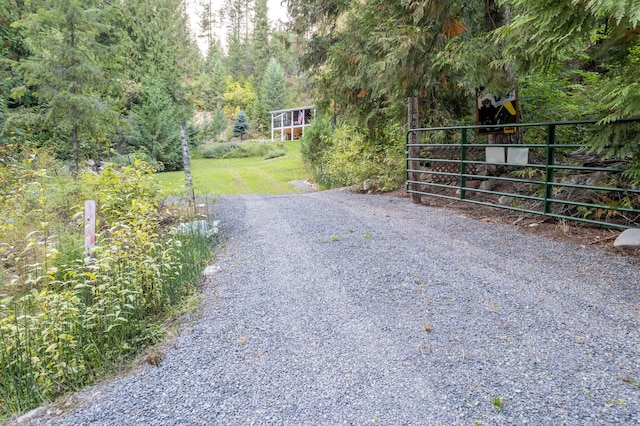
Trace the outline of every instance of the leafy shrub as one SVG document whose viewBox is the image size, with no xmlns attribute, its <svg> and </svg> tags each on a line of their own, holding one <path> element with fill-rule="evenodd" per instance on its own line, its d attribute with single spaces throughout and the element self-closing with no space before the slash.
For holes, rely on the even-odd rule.
<svg viewBox="0 0 640 426">
<path fill-rule="evenodd" d="M 219 143 L 206 147 L 202 154 L 203 158 L 217 159 L 226 158 L 231 152 L 240 150 L 240 145 L 236 143 L 228 142 L 230 143 Z"/>
<path fill-rule="evenodd" d="M 402 130 L 399 126 L 390 124 L 378 131 L 377 135 L 370 135 L 361 129 L 348 125 L 342 125 L 333 130 L 327 119 L 319 118 L 305 130 L 301 148 L 303 157 L 307 164 L 312 169 L 316 182 L 325 187 L 331 187 L 361 184 L 366 180 L 372 180 L 374 189 L 381 191 L 396 189 L 404 181 L 404 151 Z"/>
<path fill-rule="evenodd" d="M 285 146 L 281 143 L 275 144 L 271 143 L 257 142 L 235 143 L 232 142 L 228 143 L 220 143 L 209 146 L 203 152 L 203 158 L 213 158 L 217 159 L 224 158 L 238 158 L 259 157 L 263 157 L 275 149 L 286 152 Z"/>
<path fill-rule="evenodd" d="M 326 160 L 324 171 L 335 185 L 360 185 L 366 180 L 372 180 L 374 189 L 381 191 L 397 189 L 404 179 L 404 162 L 402 140 L 400 127 L 389 127 L 385 129 L 385 133 L 381 135 L 382 140 L 372 141 L 360 130 L 347 125 L 342 125 L 332 134 L 333 144 L 326 154 Z"/>
<path fill-rule="evenodd" d="M 304 136 L 301 139 L 301 152 L 303 159 L 312 172 L 315 181 L 323 187 L 327 188 L 333 186 L 330 177 L 324 171 L 326 160 L 326 155 L 332 145 L 332 136 L 333 132 L 329 120 L 323 116 L 318 116 L 305 130 Z"/>
<path fill-rule="evenodd" d="M 261 158 L 264 160 L 266 160 L 284 156 L 286 155 L 286 151 L 282 150 L 273 150 L 268 152 Z"/>
<path fill-rule="evenodd" d="M 211 241 L 207 236 L 196 233 L 178 234 L 168 232 L 160 226 L 181 213 L 162 214 L 157 204 L 161 196 L 160 187 L 153 177 L 153 167 L 137 160 L 132 167 L 105 166 L 103 173 L 84 172 L 76 183 L 66 175 L 51 176 L 48 170 L 57 170 L 48 156 L 35 152 L 21 157 L 4 156 L 0 162 L 0 222 L 0 253 L 3 259 L 0 269 L 0 276 L 7 278 L 0 288 L 0 419 L 10 413 L 23 411 L 90 382 L 158 338 L 162 329 L 153 322 L 170 312 L 191 292 L 211 254 Z M 92 257 L 85 259 L 82 231 L 84 200 L 88 198 L 96 199 L 98 207 L 98 236 Z M 29 211 L 29 221 L 21 218 Z"/>
</svg>

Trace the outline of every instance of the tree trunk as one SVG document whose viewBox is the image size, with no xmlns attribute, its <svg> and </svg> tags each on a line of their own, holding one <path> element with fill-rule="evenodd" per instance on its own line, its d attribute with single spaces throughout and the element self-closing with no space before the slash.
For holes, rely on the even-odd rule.
<svg viewBox="0 0 640 426">
<path fill-rule="evenodd" d="M 490 31 L 509 24 L 511 20 L 510 15 L 510 10 L 507 5 L 503 10 L 496 4 L 495 0 L 485 0 L 485 30 Z M 523 143 L 523 135 L 520 128 L 517 128 L 516 133 L 506 134 L 488 134 L 488 144 L 508 144 Z M 513 74 L 511 63 L 506 67 L 505 71 L 507 82 L 515 86 L 515 77 Z M 505 160 L 507 157 L 507 148 L 505 148 Z"/>
</svg>

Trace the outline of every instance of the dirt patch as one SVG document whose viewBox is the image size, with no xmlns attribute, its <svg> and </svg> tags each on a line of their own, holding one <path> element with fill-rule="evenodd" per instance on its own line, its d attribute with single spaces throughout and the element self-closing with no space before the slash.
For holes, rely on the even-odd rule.
<svg viewBox="0 0 640 426">
<path fill-rule="evenodd" d="M 455 211 L 458 216 L 472 218 L 486 222 L 515 226 L 521 229 L 525 232 L 544 236 L 552 239 L 579 245 L 585 247 L 598 247 L 618 255 L 631 256 L 640 259 L 640 250 L 630 251 L 620 250 L 613 247 L 614 240 L 620 235 L 621 231 L 617 229 L 599 227 L 568 220 L 561 220 L 554 218 L 491 207 L 430 196 L 422 196 L 421 204 L 432 207 L 449 209 Z M 382 196 L 405 198 L 411 203 L 410 196 L 406 191 L 405 187 L 388 193 L 380 194 Z"/>
</svg>

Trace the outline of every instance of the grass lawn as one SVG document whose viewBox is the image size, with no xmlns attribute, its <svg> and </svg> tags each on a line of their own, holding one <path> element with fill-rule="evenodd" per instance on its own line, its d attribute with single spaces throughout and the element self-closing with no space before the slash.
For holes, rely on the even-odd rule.
<svg viewBox="0 0 640 426">
<path fill-rule="evenodd" d="M 265 160 L 260 157 L 232 159 L 192 159 L 191 164 L 191 170 L 195 191 L 197 195 L 211 194 L 216 195 L 239 194 L 268 194 L 291 193 L 297 191 L 288 181 L 307 179 L 303 166 L 299 141 L 289 141 L 285 143 L 287 152 L 286 156 Z M 184 171 L 175 172 L 157 173 L 157 178 L 164 184 L 172 188 L 185 188 L 185 176 Z"/>
</svg>

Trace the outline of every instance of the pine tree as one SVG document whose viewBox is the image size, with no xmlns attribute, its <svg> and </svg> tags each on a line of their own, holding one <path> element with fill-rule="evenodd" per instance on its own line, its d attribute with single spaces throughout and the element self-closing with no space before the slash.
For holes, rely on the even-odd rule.
<svg viewBox="0 0 640 426">
<path fill-rule="evenodd" d="M 118 116 L 107 94 L 114 88 L 113 81 L 107 73 L 108 65 L 116 62 L 110 46 L 103 43 L 99 36 L 108 30 L 108 10 L 99 8 L 104 4 L 94 0 L 69 0 L 38 3 L 37 12 L 25 16 L 19 23 L 24 30 L 25 40 L 33 54 L 20 64 L 27 83 L 35 88 L 46 109 L 45 122 L 65 133 L 73 162 L 73 173 L 78 173 L 82 156 L 97 158 L 108 146 L 110 133 L 115 130 L 115 122 Z"/>
<path fill-rule="evenodd" d="M 286 82 L 284 72 L 278 61 L 272 58 L 267 67 L 262 80 L 261 97 L 260 107 L 261 105 L 259 124 L 263 131 L 270 123 L 270 111 L 282 109 L 286 107 Z"/>
<path fill-rule="evenodd" d="M 251 1 L 243 0 L 226 0 L 227 24 L 227 48 L 226 67 L 230 74 L 237 80 L 243 80 L 250 76 L 249 40 L 248 36 L 249 32 L 248 23 L 248 19 L 251 8 Z"/>
<path fill-rule="evenodd" d="M 247 117 L 243 111 L 240 111 L 234 123 L 233 132 L 233 136 L 240 136 L 242 142 L 243 136 L 247 133 L 249 129 L 249 125 Z"/>
<path fill-rule="evenodd" d="M 178 169 L 182 167 L 181 157 L 182 151 L 179 136 L 179 125 L 188 122 L 193 113 L 185 82 L 192 78 L 199 70 L 201 55 L 189 33 L 183 0 L 129 0 L 123 3 L 119 24 L 127 35 L 127 43 L 122 46 L 129 54 L 126 70 L 128 79 L 142 85 L 142 100 L 135 108 L 135 120 L 129 120 L 140 129 L 132 130 L 143 135 L 134 141 L 124 140 L 122 144 L 131 143 L 129 150 L 143 148 L 152 159 L 163 162 L 166 169 Z M 155 120 L 159 116 L 172 118 L 165 126 Z M 146 124 L 140 120 L 150 120 Z M 145 111 L 156 111 L 149 114 Z M 158 143 L 152 147 L 150 143 Z"/>
<path fill-rule="evenodd" d="M 200 0 L 199 4 L 202 9 L 198 14 L 200 20 L 199 24 L 201 33 L 198 37 L 205 37 L 207 42 L 207 46 L 211 46 L 214 40 L 214 31 L 216 15 L 212 8 L 212 0 Z"/>
<path fill-rule="evenodd" d="M 255 10 L 254 27 L 252 35 L 251 48 L 250 54 L 251 58 L 252 71 L 256 78 L 256 86 L 261 88 L 263 70 L 265 70 L 269 62 L 270 56 L 270 48 L 269 44 L 270 36 L 270 31 L 268 17 L 268 11 L 267 0 L 255 0 Z"/>
<path fill-rule="evenodd" d="M 138 131 L 138 138 L 130 141 L 132 150 L 146 153 L 151 161 L 157 164 L 161 170 L 171 171 L 180 169 L 182 165 L 180 133 L 179 129 L 181 122 L 171 98 L 155 70 L 150 70 L 149 74 L 143 81 L 143 88 L 140 104 L 134 106 L 132 112 Z"/>
<path fill-rule="evenodd" d="M 226 80 L 227 77 L 225 68 L 222 59 L 219 59 L 214 65 L 211 73 L 210 86 L 212 106 L 213 107 L 221 106 L 223 103 L 227 85 Z"/>
<path fill-rule="evenodd" d="M 24 12 L 24 3 L 8 0 L 0 0 L 0 118 L 0 136 L 9 114 L 9 104 L 16 106 L 25 101 L 25 98 L 34 98 L 29 95 L 20 75 L 14 72 L 20 58 L 27 58 L 29 54 L 23 38 L 18 28 L 11 27 L 11 24 L 19 19 L 21 12 Z M 11 90 L 19 87 L 16 94 L 12 95 Z"/>
<path fill-rule="evenodd" d="M 210 124 L 210 128 L 213 138 L 217 140 L 222 132 L 224 132 L 227 126 L 226 117 L 225 119 L 223 108 L 219 104 L 215 110 Z"/>
</svg>

